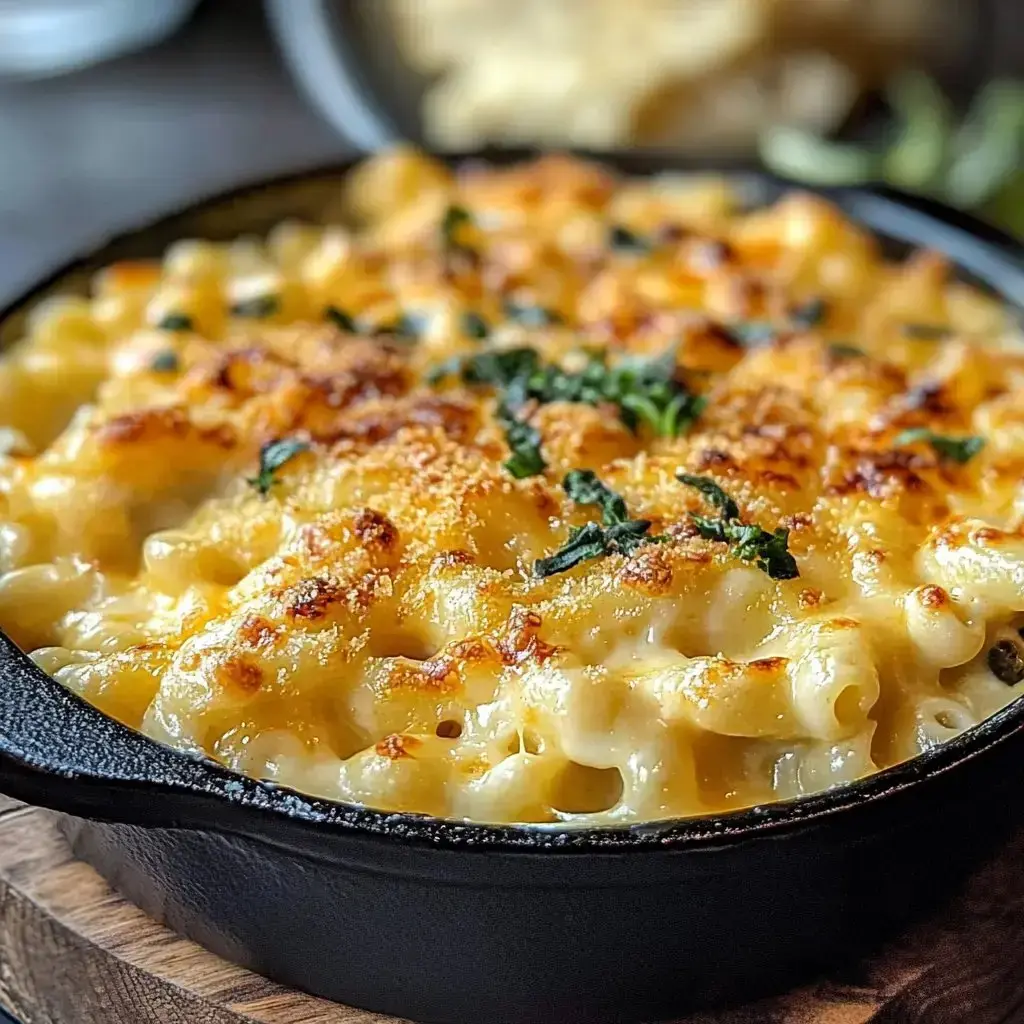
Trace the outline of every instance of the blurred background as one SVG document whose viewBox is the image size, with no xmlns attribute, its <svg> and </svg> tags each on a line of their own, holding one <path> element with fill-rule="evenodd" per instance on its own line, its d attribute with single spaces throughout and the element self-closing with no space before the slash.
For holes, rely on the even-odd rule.
<svg viewBox="0 0 1024 1024">
<path fill-rule="evenodd" d="M 93 0 L 0 0 L 0 299 L 8 298 L 60 261 L 144 220 L 229 185 L 328 162 L 405 137 L 439 148 L 467 149 L 486 144 L 671 149 L 684 161 L 757 160 L 792 176 L 825 184 L 882 180 L 971 209 L 1024 236 L 1024 2 L 1020 0 Z"/>
</svg>

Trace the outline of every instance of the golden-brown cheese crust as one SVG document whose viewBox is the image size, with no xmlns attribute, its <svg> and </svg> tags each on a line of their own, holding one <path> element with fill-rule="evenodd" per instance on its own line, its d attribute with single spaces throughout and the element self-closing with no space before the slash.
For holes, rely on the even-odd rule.
<svg viewBox="0 0 1024 1024">
<path fill-rule="evenodd" d="M 509 169 L 465 168 L 454 175 L 424 157 L 398 152 L 360 168 L 350 186 L 361 229 L 280 227 L 264 246 L 177 246 L 162 264 L 118 264 L 97 280 L 95 296 L 41 312 L 31 335 L 0 366 L 0 395 L 14 394 L 1 418 L 37 447 L 0 458 L 0 622 L 48 668 L 101 707 L 167 742 L 334 797 L 401 809 L 478 818 L 621 820 L 712 810 L 820 789 L 909 756 L 948 734 L 935 722 L 979 720 L 1017 692 L 986 672 L 985 645 L 1024 613 L 1024 429 L 1024 353 L 999 305 L 956 283 L 944 258 L 922 253 L 901 266 L 882 262 L 876 241 L 819 198 L 795 193 L 767 210 L 686 212 L 685 182 L 623 182 L 606 169 L 558 155 Z M 528 402 L 517 414 L 540 434 L 545 472 L 514 479 L 496 389 L 430 376 L 443 360 L 526 344 L 545 361 L 578 368 L 584 352 L 603 349 L 609 361 L 676 353 L 676 379 L 708 400 L 702 415 L 679 437 L 629 427 L 615 403 Z M 538 580 L 532 568 L 599 513 L 570 501 L 559 484 L 568 470 L 591 469 L 664 539 Z M 800 578 L 774 579 L 693 524 L 715 510 L 678 473 L 706 476 L 734 498 L 743 522 L 786 531 Z M 977 435 L 985 446 L 961 465 L 908 429 L 958 439 Z M 257 490 L 261 446 L 290 438 L 301 447 Z M 74 371 L 80 412 L 55 411 L 54 358 Z M 547 322 L 517 324 L 509 305 L 542 307 Z M 605 807 L 602 770 L 619 771 L 622 791 Z M 559 806 L 560 780 L 582 787 L 571 811 Z M 452 207 L 469 211 L 447 238 L 441 222 Z M 189 318 L 185 329 L 157 329 L 168 312 Z M 637 245 L 610 245 L 615 227 L 632 233 Z M 259 316 L 231 315 L 263 295 Z M 466 316 L 483 319 L 487 337 L 477 338 Z M 400 317 L 416 320 L 415 338 L 402 334 Z"/>
</svg>

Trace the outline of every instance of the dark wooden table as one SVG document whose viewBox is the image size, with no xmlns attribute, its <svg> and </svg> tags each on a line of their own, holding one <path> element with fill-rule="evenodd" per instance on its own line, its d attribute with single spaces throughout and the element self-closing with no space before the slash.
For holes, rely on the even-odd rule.
<svg viewBox="0 0 1024 1024">
<path fill-rule="evenodd" d="M 297 993 L 227 963 L 158 925 L 119 897 L 90 867 L 75 861 L 52 815 L 0 798 L 0 1002 L 22 1016 L 27 1024 L 408 1024 Z M 1024 1017 L 1024 841 L 1023 831 L 962 886 L 954 887 L 931 914 L 858 963 L 849 963 L 797 990 L 744 1007 L 684 1017 L 673 1024 L 1022 1024 Z M 488 1020 L 487 1007 L 481 1007 L 481 1022 Z"/>
</svg>

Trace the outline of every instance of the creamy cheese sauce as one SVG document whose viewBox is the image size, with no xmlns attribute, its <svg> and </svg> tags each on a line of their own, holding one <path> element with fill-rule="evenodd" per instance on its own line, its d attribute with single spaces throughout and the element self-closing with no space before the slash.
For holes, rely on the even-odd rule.
<svg viewBox="0 0 1024 1024">
<path fill-rule="evenodd" d="M 1003 306 L 957 282 L 943 256 L 923 252 L 896 266 L 881 259 L 875 240 L 819 198 L 794 193 L 768 209 L 741 212 L 720 183 L 687 178 L 621 179 L 595 165 L 555 156 L 510 169 L 448 169 L 416 153 L 396 150 L 358 168 L 345 191 L 354 227 L 284 224 L 265 241 L 179 242 L 160 262 L 113 265 L 96 278 L 89 296 L 48 300 L 0 365 L 0 626 L 57 679 L 110 714 L 181 750 L 201 751 L 234 769 L 338 800 L 482 821 L 610 823 L 699 814 L 822 790 L 914 756 L 974 725 L 1018 696 L 1024 675 L 1019 628 L 1024 622 L 1024 349 Z M 496 372 L 486 357 L 527 349 L 542 378 Z M 603 488 L 600 499 L 581 501 L 581 469 Z M 584 558 L 571 552 L 589 537 L 598 545 Z"/>
</svg>

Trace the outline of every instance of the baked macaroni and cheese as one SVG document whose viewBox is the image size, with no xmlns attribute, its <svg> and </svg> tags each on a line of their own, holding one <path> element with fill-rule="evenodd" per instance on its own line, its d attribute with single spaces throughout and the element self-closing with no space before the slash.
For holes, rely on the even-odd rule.
<svg viewBox="0 0 1024 1024">
<path fill-rule="evenodd" d="M 396 150 L 356 169 L 346 188 L 356 228 L 284 224 L 264 241 L 180 242 L 160 262 L 115 264 L 96 277 L 90 295 L 46 301 L 0 366 L 0 625 L 52 676 L 111 715 L 172 746 L 311 793 L 379 808 L 494 822 L 626 822 L 705 813 L 820 791 L 912 757 L 974 725 L 1019 695 L 1024 681 L 1024 355 L 1013 320 L 1001 304 L 955 281 L 945 258 L 929 251 L 886 263 L 874 239 L 817 196 L 795 193 L 766 209 L 743 211 L 723 181 L 672 175 L 630 181 L 591 163 L 555 156 L 504 169 L 470 164 L 454 172 L 417 153 Z"/>
</svg>

